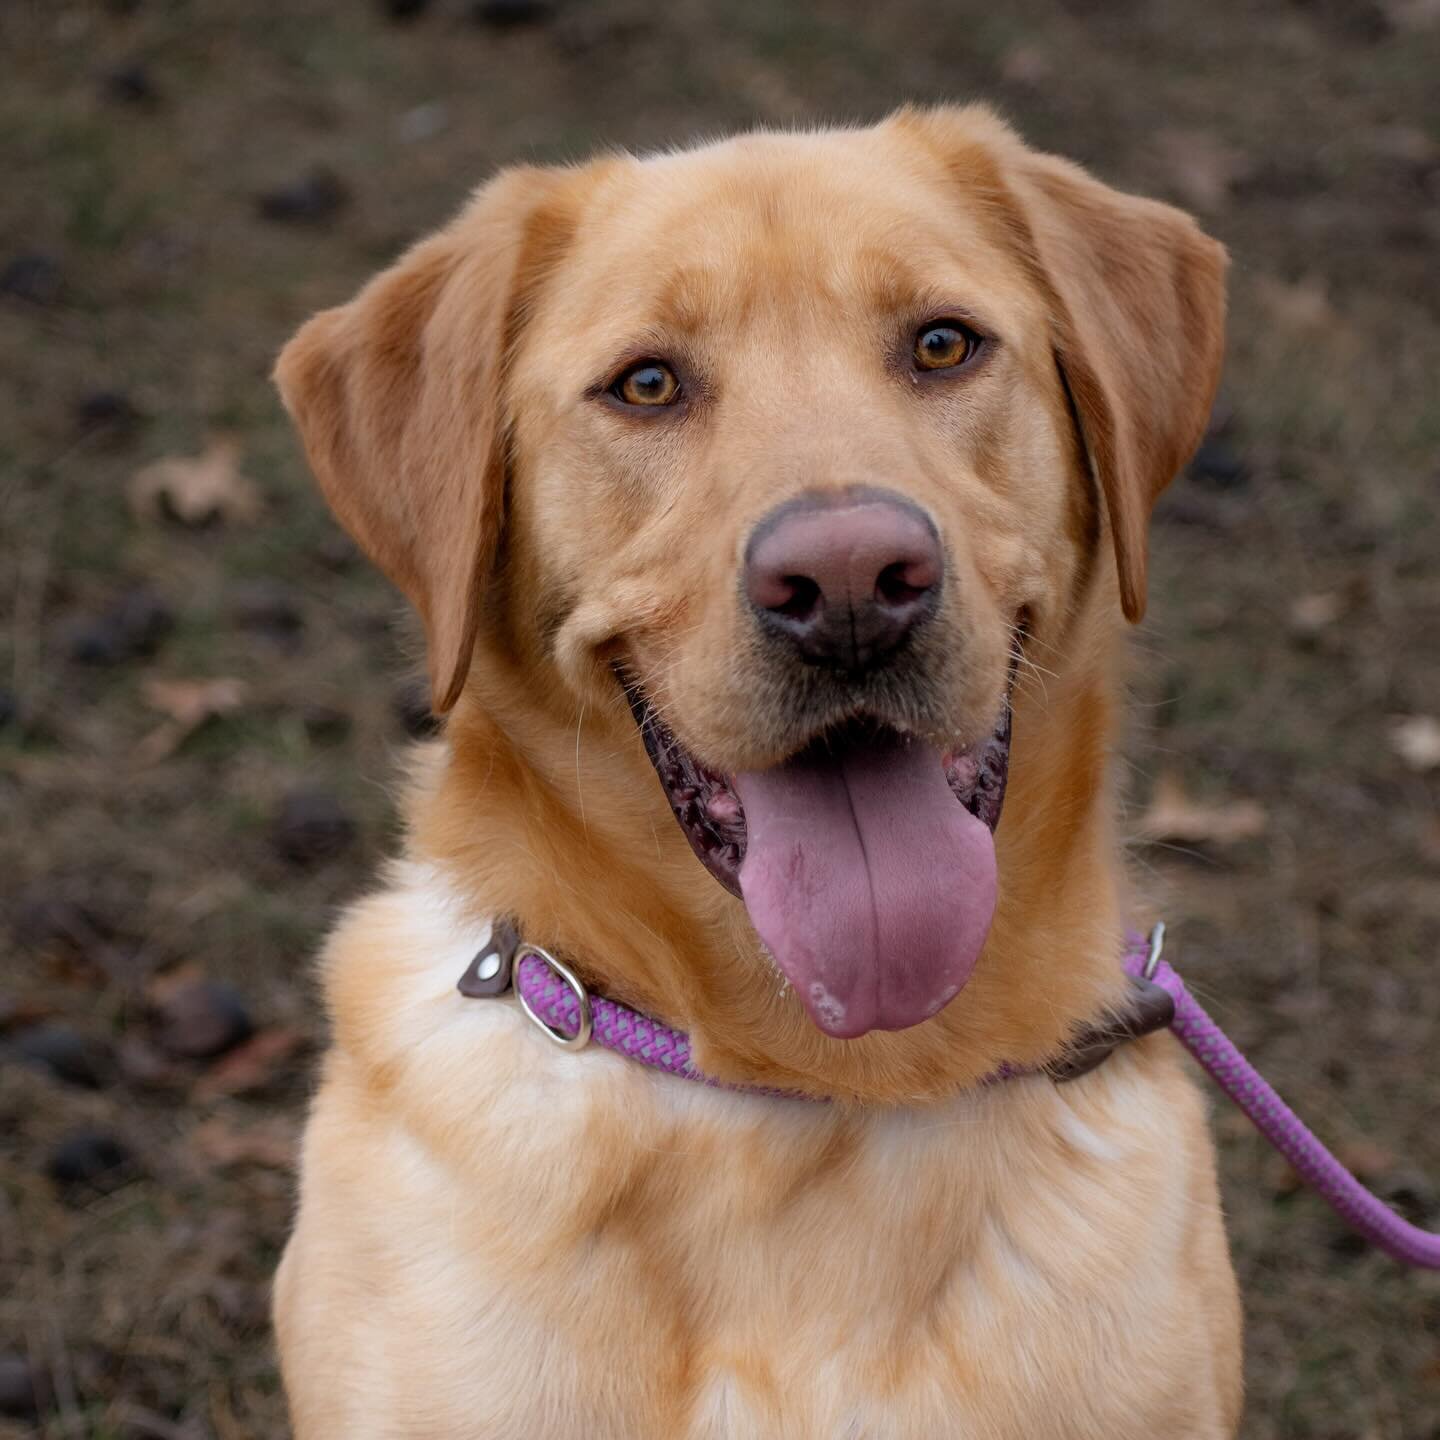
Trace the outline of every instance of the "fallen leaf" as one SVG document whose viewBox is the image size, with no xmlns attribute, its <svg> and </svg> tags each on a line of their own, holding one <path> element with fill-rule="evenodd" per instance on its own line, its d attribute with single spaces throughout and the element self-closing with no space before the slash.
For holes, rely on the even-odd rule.
<svg viewBox="0 0 1440 1440">
<path fill-rule="evenodd" d="M 1440 145 L 1421 128 L 1402 124 L 1381 126 L 1371 133 L 1371 147 L 1380 155 L 1424 169 L 1440 163 Z M 1440 17 L 1440 0 L 1435 5 L 1437 17 Z"/>
<path fill-rule="evenodd" d="M 169 757 L 196 731 L 210 719 L 234 712 L 244 704 L 249 693 L 243 681 L 228 676 L 210 679 L 188 680 L 149 679 L 144 682 L 143 693 L 148 704 L 166 716 L 167 720 L 143 738 L 136 747 L 136 758 L 143 764 L 153 764 Z"/>
<path fill-rule="evenodd" d="M 1028 42 L 1021 42 L 1010 49 L 1001 57 L 999 67 L 1002 79 L 1015 84 L 1037 86 L 1042 84 L 1052 77 L 1054 67 L 1047 52 L 1039 46 Z"/>
<path fill-rule="evenodd" d="M 247 1041 L 237 1046 L 200 1077 L 193 1090 L 194 1098 L 201 1100 L 251 1093 L 262 1090 L 276 1082 L 283 1068 L 307 1044 L 307 1036 L 301 1031 L 286 1026 L 259 1030 Z"/>
<path fill-rule="evenodd" d="M 192 728 L 211 716 L 226 713 L 239 707 L 246 697 L 246 687 L 243 681 L 229 676 L 208 679 L 188 680 L 148 679 L 142 688 L 147 703 L 180 724 Z"/>
<path fill-rule="evenodd" d="M 245 1129 L 238 1129 L 223 1119 L 215 1117 L 201 1123 L 191 1132 L 191 1142 L 204 1157 L 217 1166 L 255 1165 L 280 1170 L 292 1170 L 296 1158 L 298 1134 L 295 1124 L 287 1119 L 277 1118 L 262 1122 Z"/>
<path fill-rule="evenodd" d="M 1393 717 L 1391 729 L 1391 746 L 1410 770 L 1423 774 L 1440 766 L 1440 719 L 1427 715 Z"/>
<path fill-rule="evenodd" d="M 1300 638 L 1314 638 L 1332 626 L 1344 614 L 1345 598 L 1337 592 L 1320 592 L 1300 596 L 1292 603 L 1289 613 L 1289 624 L 1291 632 Z"/>
<path fill-rule="evenodd" d="M 1290 1198 L 1301 1190 L 1305 1183 L 1298 1171 L 1278 1153 L 1274 1153 L 1265 1160 L 1262 1166 L 1265 1188 L 1274 1200 L 1285 1200 Z"/>
<path fill-rule="evenodd" d="M 1421 856 L 1432 866 L 1440 869 L 1440 817 L 1431 815 L 1421 824 L 1419 837 L 1419 848 Z"/>
<path fill-rule="evenodd" d="M 1381 0 L 1381 9 L 1398 30 L 1421 31 L 1440 26 L 1440 0 Z"/>
<path fill-rule="evenodd" d="M 1337 1145 L 1335 1151 L 1336 1157 L 1344 1167 L 1363 1183 L 1373 1184 L 1396 1166 L 1396 1158 L 1393 1152 L 1370 1140 L 1361 1138 Z"/>
<path fill-rule="evenodd" d="M 1156 780 L 1149 806 L 1139 818 L 1135 831 L 1139 839 L 1152 843 L 1224 846 L 1257 837 L 1265 831 L 1268 821 L 1265 809 L 1257 802 L 1246 798 L 1211 804 L 1195 800 L 1187 794 L 1178 776 L 1165 771 Z"/>
<path fill-rule="evenodd" d="M 121 1038 L 117 1046 L 116 1055 L 121 1073 L 129 1083 L 141 1089 L 159 1091 L 183 1089 L 189 1078 L 189 1069 L 169 1059 L 146 1040 L 136 1034 L 127 1034 Z"/>
<path fill-rule="evenodd" d="M 251 523 L 261 514 L 261 494 L 255 483 L 240 471 L 240 443 L 232 436 L 214 436 L 200 457 L 167 456 L 144 467 L 132 477 L 127 494 L 133 511 L 139 518 L 173 517 L 188 525 L 199 526 L 213 521 Z"/>
<path fill-rule="evenodd" d="M 1249 158 L 1241 151 L 1208 131 L 1173 129 L 1162 132 L 1157 138 L 1157 143 L 1177 190 L 1185 201 L 1197 210 L 1214 211 L 1222 208 L 1235 184 L 1246 177 L 1252 168 Z"/>
<path fill-rule="evenodd" d="M 0 993 L 0 1033 L 40 1023 L 50 1018 L 53 1013 L 51 1008 L 29 997 L 23 998 L 11 993 Z"/>
<path fill-rule="evenodd" d="M 1313 332 L 1329 328 L 1337 323 L 1338 316 L 1323 282 L 1314 277 L 1290 284 L 1270 276 L 1258 276 L 1255 283 L 1257 294 L 1261 302 L 1282 328 L 1301 333 Z"/>
</svg>

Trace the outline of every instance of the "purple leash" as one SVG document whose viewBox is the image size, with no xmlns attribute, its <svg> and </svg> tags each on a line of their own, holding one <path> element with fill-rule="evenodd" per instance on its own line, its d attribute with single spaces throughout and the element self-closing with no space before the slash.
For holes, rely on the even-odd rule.
<svg viewBox="0 0 1440 1440">
<path fill-rule="evenodd" d="M 1401 1263 L 1418 1268 L 1440 1269 L 1440 1234 L 1428 1232 L 1408 1222 L 1357 1181 L 1287 1105 L 1194 998 L 1169 964 L 1158 958 L 1158 942 L 1153 939 L 1128 953 L 1123 966 L 1132 977 L 1149 979 L 1164 989 L 1174 1001 L 1175 1015 L 1170 1028 L 1190 1055 L 1344 1222 L 1367 1241 Z M 1156 927 L 1162 940 L 1164 927 Z"/>
<path fill-rule="evenodd" d="M 1291 1110 L 1196 1001 L 1171 966 L 1159 958 L 1165 928 L 1159 924 L 1149 939 L 1133 935 L 1122 966 L 1132 978 L 1160 986 L 1174 1001 L 1173 1033 L 1192 1057 L 1344 1222 L 1370 1243 L 1401 1263 L 1420 1268 L 1440 1269 L 1440 1236 L 1412 1225 L 1359 1183 Z M 725 1084 L 705 1076 L 693 1066 L 689 1036 L 588 991 L 571 970 L 539 947 L 521 944 L 514 957 L 515 991 L 525 1011 L 558 1045 L 579 1050 L 593 1038 L 603 1046 L 672 1075 L 735 1091 L 789 1098 L 799 1097 L 763 1087 Z M 999 1080 L 1022 1072 L 1007 1068 L 987 1079 Z"/>
</svg>

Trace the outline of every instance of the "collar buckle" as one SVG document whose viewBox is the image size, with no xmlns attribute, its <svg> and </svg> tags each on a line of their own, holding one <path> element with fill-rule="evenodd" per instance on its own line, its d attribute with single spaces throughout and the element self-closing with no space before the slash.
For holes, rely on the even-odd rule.
<svg viewBox="0 0 1440 1440">
<path fill-rule="evenodd" d="M 521 943 L 514 954 L 515 994 L 523 1011 L 550 1040 L 564 1049 L 577 1051 L 587 1046 L 593 1034 L 593 1017 L 590 997 L 583 983 L 571 969 L 543 948 L 529 943 Z M 548 1023 L 531 1005 L 525 993 L 525 983 L 519 972 L 524 961 L 533 958 L 545 966 L 571 991 L 577 1004 L 578 1022 L 574 1034 L 568 1034 Z"/>
</svg>

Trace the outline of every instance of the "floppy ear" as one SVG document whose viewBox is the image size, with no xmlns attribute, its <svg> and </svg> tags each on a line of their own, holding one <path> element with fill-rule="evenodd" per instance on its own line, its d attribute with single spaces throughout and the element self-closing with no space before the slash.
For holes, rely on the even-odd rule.
<svg viewBox="0 0 1440 1440">
<path fill-rule="evenodd" d="M 1015 252 L 1047 300 L 1055 357 L 1071 400 L 1084 450 L 1098 480 L 1109 518 L 1124 615 L 1137 622 L 1145 610 L 1148 524 L 1153 503 L 1198 446 L 1209 416 L 1223 361 L 1226 252 L 1184 213 L 1168 205 L 1119 193 L 1065 160 L 1032 151 L 987 107 L 900 111 L 895 123 L 923 137 Z"/>
<path fill-rule="evenodd" d="M 502 392 L 507 349 L 513 342 L 523 291 L 555 249 L 556 229 L 542 208 L 559 183 L 557 173 L 520 168 L 487 183 L 450 227 L 413 248 L 346 305 L 316 314 L 284 348 L 274 378 L 303 441 L 312 470 L 336 516 L 371 559 L 411 599 L 425 626 L 433 710 L 441 714 L 453 706 L 465 683 L 478 626 L 482 585 L 499 537 L 504 506 L 505 444 Z"/>
<path fill-rule="evenodd" d="M 1145 611 L 1149 519 L 1156 499 L 1198 447 L 1211 411 L 1223 361 L 1226 253 L 1188 215 L 1170 206 L 1116 192 L 1066 161 L 1024 151 L 1022 161 L 1004 177 L 1023 215 L 1050 301 L 1056 358 L 1073 404 L 1084 448 L 1097 475 L 1108 511 L 1124 615 L 1134 623 Z"/>
</svg>

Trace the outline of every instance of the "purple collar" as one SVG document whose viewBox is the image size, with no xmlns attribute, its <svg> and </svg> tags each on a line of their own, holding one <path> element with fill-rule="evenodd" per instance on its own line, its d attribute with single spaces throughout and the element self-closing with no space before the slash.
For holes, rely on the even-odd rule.
<svg viewBox="0 0 1440 1440">
<path fill-rule="evenodd" d="M 1192 996 L 1172 967 L 1161 958 L 1166 927 L 1161 923 L 1147 936 L 1130 934 L 1121 966 L 1135 985 L 1132 1010 L 1106 1023 L 1082 1029 L 1062 1055 L 1035 1072 L 1006 1066 L 984 1078 L 983 1085 L 1042 1071 L 1058 1084 L 1073 1080 L 1097 1067 L 1123 1042 L 1168 1027 L 1193 1058 L 1294 1168 L 1353 1230 L 1394 1259 L 1417 1268 L 1440 1269 L 1440 1237 L 1410 1224 L 1362 1186 L 1284 1103 Z M 494 997 L 512 987 L 523 1010 L 557 1045 L 577 1051 L 591 1041 L 672 1075 L 724 1089 L 777 1098 L 800 1098 L 792 1092 L 720 1082 L 694 1068 L 689 1036 L 589 991 L 570 968 L 539 947 L 520 942 L 513 926 L 498 921 L 487 946 L 473 959 L 457 987 L 467 997 Z"/>
</svg>

